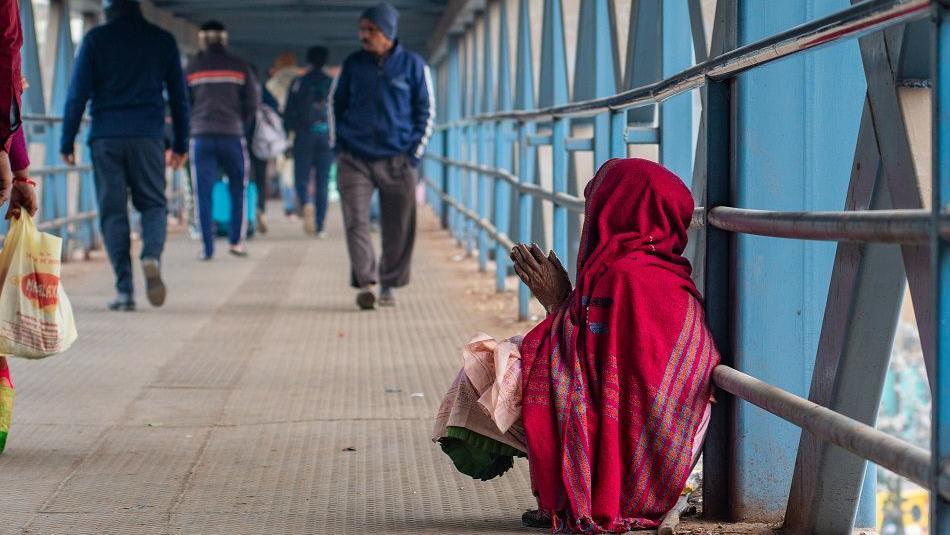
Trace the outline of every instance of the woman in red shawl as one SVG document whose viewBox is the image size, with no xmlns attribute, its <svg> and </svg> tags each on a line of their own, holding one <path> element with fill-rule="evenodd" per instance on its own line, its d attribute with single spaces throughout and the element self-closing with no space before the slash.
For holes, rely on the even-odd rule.
<svg viewBox="0 0 950 535">
<path fill-rule="evenodd" d="M 694 461 L 694 441 L 700 442 L 711 395 L 711 372 L 720 359 L 704 322 L 701 297 L 690 277 L 691 264 L 682 256 L 694 207 L 690 192 L 679 178 L 659 164 L 639 159 L 617 159 L 606 162 L 587 187 L 584 228 L 578 258 L 577 288 L 571 290 L 566 272 L 552 252 L 546 257 L 538 247 L 517 246 L 512 252 L 515 269 L 549 312 L 547 319 L 528 334 L 522 344 L 523 423 L 526 431 L 532 488 L 541 509 L 526 513 L 523 519 L 527 525 L 571 532 L 619 532 L 657 526 L 682 491 Z"/>
</svg>

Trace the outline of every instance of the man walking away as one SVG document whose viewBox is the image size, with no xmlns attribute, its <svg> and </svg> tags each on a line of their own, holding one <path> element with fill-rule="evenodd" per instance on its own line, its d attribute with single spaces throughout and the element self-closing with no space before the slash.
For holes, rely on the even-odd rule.
<svg viewBox="0 0 950 535">
<path fill-rule="evenodd" d="M 212 260 L 214 252 L 214 238 L 212 220 L 212 191 L 222 172 L 227 176 L 231 203 L 229 239 L 231 254 L 240 257 L 248 256 L 245 241 L 247 232 L 246 203 L 249 159 L 245 137 L 245 128 L 253 121 L 261 99 L 259 85 L 249 65 L 227 51 L 227 33 L 223 23 L 211 21 L 202 26 L 199 35 L 200 53 L 189 62 L 186 71 L 192 106 L 191 129 L 191 152 L 192 172 L 197 200 L 196 204 L 204 248 L 199 255 L 200 260 Z"/>
<path fill-rule="evenodd" d="M 149 303 L 160 307 L 166 299 L 166 288 L 161 278 L 160 259 L 166 238 L 167 212 L 164 166 L 180 167 L 184 161 L 188 134 L 188 109 L 178 47 L 171 34 L 147 22 L 143 17 L 137 0 L 104 0 L 107 23 L 90 31 L 84 38 L 76 59 L 65 107 L 60 153 L 67 164 L 75 166 L 74 143 L 87 102 L 91 100 L 92 123 L 89 134 L 102 233 L 116 279 L 117 298 L 109 304 L 110 310 L 135 310 L 130 252 L 128 205 L 129 192 L 135 209 L 141 213 L 143 246 L 141 256 Z M 165 112 L 163 90 L 167 90 L 173 123 L 174 137 L 171 150 L 164 156 L 163 132 Z"/>
<path fill-rule="evenodd" d="M 351 284 L 358 289 L 357 304 L 363 309 L 375 309 L 376 299 L 373 288 L 377 281 L 381 283 L 380 306 L 395 305 L 393 290 L 409 283 L 410 265 L 415 235 L 417 166 L 424 153 L 431 134 L 435 111 L 431 75 L 428 67 L 420 56 L 404 49 L 397 40 L 397 10 L 385 2 L 366 10 L 359 21 L 359 33 L 362 50 L 351 55 L 344 62 L 331 99 L 331 140 L 337 153 L 338 178 L 351 265 Z M 378 271 L 370 233 L 369 211 L 373 192 L 378 189 L 380 197 L 382 244 L 382 258 Z"/>
<path fill-rule="evenodd" d="M 322 71 L 327 59 L 328 51 L 323 47 L 312 47 L 306 56 L 312 68 L 304 75 L 296 79 L 290 90 L 284 115 L 285 128 L 295 133 L 294 152 L 295 187 L 305 229 L 308 234 L 315 234 L 321 239 L 325 237 L 324 227 L 327 205 L 329 175 L 333 157 L 329 142 L 328 109 L 327 101 L 333 79 Z M 311 177 L 315 177 L 315 194 L 311 198 L 310 191 Z"/>
</svg>

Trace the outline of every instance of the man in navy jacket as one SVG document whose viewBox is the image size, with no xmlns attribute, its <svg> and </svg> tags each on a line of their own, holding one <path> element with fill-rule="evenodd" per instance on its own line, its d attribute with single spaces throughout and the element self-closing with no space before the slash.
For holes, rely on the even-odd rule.
<svg viewBox="0 0 950 535">
<path fill-rule="evenodd" d="M 165 188 L 165 164 L 180 168 L 187 150 L 188 130 L 188 106 L 180 56 L 174 36 L 144 20 L 138 0 L 104 0 L 107 23 L 92 30 L 85 36 L 76 59 L 65 107 L 60 153 L 67 164 L 75 165 L 74 143 L 87 102 L 91 100 L 92 123 L 89 134 L 102 234 L 115 275 L 118 297 L 108 305 L 111 310 L 134 310 L 128 211 L 127 205 L 130 191 L 133 204 L 141 214 L 143 248 L 141 256 L 148 299 L 155 307 L 164 304 L 166 290 L 160 275 L 160 259 L 166 238 L 167 214 Z M 173 121 L 174 137 L 171 150 L 165 156 L 164 135 L 165 100 L 162 92 L 167 91 Z"/>
<path fill-rule="evenodd" d="M 381 286 L 379 301 L 382 306 L 395 305 L 393 289 L 408 284 L 415 231 L 415 190 L 418 178 L 416 167 L 422 157 L 431 136 L 435 112 L 433 87 L 429 68 L 421 57 L 403 48 L 397 40 L 398 13 L 391 5 L 384 3 L 364 11 L 359 22 L 359 32 L 362 49 L 346 58 L 333 90 L 330 131 L 331 142 L 337 154 L 338 178 L 351 265 L 351 284 L 358 289 L 357 304 L 363 309 L 375 309 L 376 297 L 372 287 L 378 282 Z M 369 211 L 371 198 L 377 188 L 380 196 L 382 243 L 382 256 L 378 271 L 370 233 Z"/>
</svg>

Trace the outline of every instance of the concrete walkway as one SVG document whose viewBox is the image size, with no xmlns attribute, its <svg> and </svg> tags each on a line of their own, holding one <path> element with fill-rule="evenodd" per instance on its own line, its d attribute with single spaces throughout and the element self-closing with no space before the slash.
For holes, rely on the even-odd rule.
<svg viewBox="0 0 950 535">
<path fill-rule="evenodd" d="M 321 242 L 304 236 L 298 225 L 274 222 L 271 233 L 250 243 L 251 258 L 241 260 L 221 253 L 212 264 L 195 261 L 197 245 L 179 232 L 171 238 L 164 266 L 171 295 L 164 309 L 150 309 L 140 296 L 140 313 L 108 313 L 103 306 L 111 294 L 111 274 L 103 259 L 67 265 L 65 283 L 79 322 L 80 341 L 68 353 L 39 362 L 12 361 L 17 394 L 14 423 L 6 451 L 0 458 L 0 534 L 220 534 L 493 533 L 522 532 L 519 514 L 533 504 L 523 460 L 506 476 L 484 484 L 457 474 L 428 434 L 442 393 L 458 369 L 462 344 L 478 329 L 500 336 L 522 331 L 525 326 L 512 324 L 514 299 L 493 297 L 491 276 L 477 273 L 473 262 L 458 262 L 459 251 L 422 208 L 413 284 L 398 295 L 399 308 L 367 313 L 356 311 L 338 211 L 331 211 L 330 239 Z"/>
</svg>

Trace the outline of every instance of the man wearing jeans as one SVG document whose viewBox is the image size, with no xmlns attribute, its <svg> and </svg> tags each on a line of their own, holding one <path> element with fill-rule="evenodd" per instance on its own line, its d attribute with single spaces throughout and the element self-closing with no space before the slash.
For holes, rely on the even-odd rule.
<svg viewBox="0 0 950 535">
<path fill-rule="evenodd" d="M 434 93 L 429 69 L 421 57 L 403 48 L 396 39 L 398 14 L 391 5 L 384 3 L 364 11 L 358 24 L 362 50 L 350 55 L 344 62 L 331 97 L 331 141 L 337 154 L 338 178 L 351 265 L 351 284 L 358 289 L 357 304 L 363 310 L 376 308 L 376 296 L 372 288 L 378 282 L 381 286 L 379 300 L 380 306 L 394 306 L 393 289 L 408 284 L 415 231 L 415 192 L 417 180 L 417 166 L 424 153 L 431 134 L 434 117 Z M 382 258 L 378 270 L 370 233 L 370 204 L 375 189 L 379 191 L 381 216 Z"/>
<path fill-rule="evenodd" d="M 104 4 L 107 23 L 88 32 L 77 55 L 65 107 L 61 148 L 62 159 L 69 165 L 75 165 L 74 143 L 87 102 L 91 99 L 92 126 L 89 133 L 102 233 L 116 279 L 117 298 L 108 305 L 111 310 L 135 310 L 131 264 L 128 207 L 129 192 L 136 209 L 141 213 L 143 245 L 141 256 L 148 299 L 153 306 L 162 306 L 167 291 L 160 275 L 160 260 L 166 238 L 167 216 L 165 185 L 165 164 L 178 168 L 184 161 L 188 135 L 188 110 L 179 52 L 173 35 L 144 20 L 137 0 L 106 0 Z M 172 149 L 166 155 L 163 137 L 165 110 L 163 90 L 167 90 L 174 126 Z"/>
</svg>

